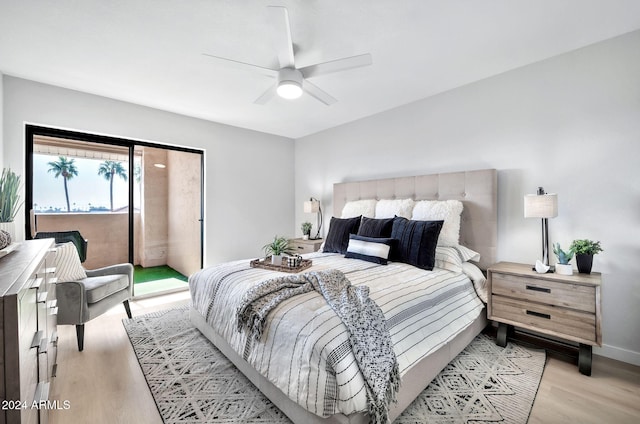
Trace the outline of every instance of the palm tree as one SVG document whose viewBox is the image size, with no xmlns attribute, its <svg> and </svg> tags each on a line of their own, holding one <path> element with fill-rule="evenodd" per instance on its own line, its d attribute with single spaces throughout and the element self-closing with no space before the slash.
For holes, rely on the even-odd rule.
<svg viewBox="0 0 640 424">
<path fill-rule="evenodd" d="M 48 162 L 49 167 L 48 172 L 53 172 L 55 179 L 62 175 L 64 187 L 66 200 L 67 210 L 69 212 L 71 211 L 68 192 L 67 181 L 74 177 L 78 175 L 78 171 L 74 163 L 76 161 L 73 159 L 69 159 L 60 155 L 58 161 Z"/>
<path fill-rule="evenodd" d="M 98 175 L 103 175 L 106 180 L 110 182 L 110 201 L 111 211 L 113 212 L 114 209 L 113 204 L 113 184 L 114 176 L 119 176 L 125 181 L 127 181 L 127 176 L 126 171 L 122 163 L 117 161 L 105 161 L 100 164 L 98 171 Z"/>
</svg>

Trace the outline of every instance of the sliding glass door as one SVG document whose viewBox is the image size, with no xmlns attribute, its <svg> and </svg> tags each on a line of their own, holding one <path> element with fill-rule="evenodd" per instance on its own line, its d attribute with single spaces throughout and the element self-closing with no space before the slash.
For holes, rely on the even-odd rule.
<svg viewBox="0 0 640 424">
<path fill-rule="evenodd" d="M 27 125 L 27 149 L 26 208 L 27 214 L 26 235 L 33 237 L 38 232 L 48 232 L 78 230 L 88 242 L 87 257 L 83 265 L 89 270 L 126 261 L 135 265 L 134 297 L 187 288 L 186 280 L 189 275 L 202 267 L 203 248 L 202 244 L 203 152 L 129 140 Z"/>
<path fill-rule="evenodd" d="M 149 146 L 135 146 L 135 157 L 140 157 L 140 198 L 135 208 L 139 213 L 134 221 L 134 238 L 136 242 L 134 249 L 134 263 L 136 267 L 136 294 L 143 295 L 150 293 L 185 288 L 187 277 L 202 267 L 202 154 Z"/>
</svg>

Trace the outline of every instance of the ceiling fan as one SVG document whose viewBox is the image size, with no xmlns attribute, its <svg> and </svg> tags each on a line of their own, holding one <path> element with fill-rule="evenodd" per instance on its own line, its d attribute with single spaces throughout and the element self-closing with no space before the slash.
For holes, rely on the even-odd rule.
<svg viewBox="0 0 640 424">
<path fill-rule="evenodd" d="M 265 104 L 276 95 L 286 99 L 294 99 L 300 97 L 304 91 L 326 105 L 330 105 L 336 102 L 336 99 L 315 85 L 308 81 L 309 78 L 345 70 L 371 65 L 373 60 L 370 54 L 364 54 L 298 68 L 295 67 L 293 45 L 287 8 L 279 6 L 268 6 L 269 18 L 274 29 L 276 45 L 276 49 L 278 53 L 279 69 L 273 69 L 220 57 L 205 53 L 202 54 L 214 59 L 220 63 L 242 69 L 248 69 L 259 72 L 269 77 L 276 78 L 277 82 L 253 102 L 257 104 Z"/>
</svg>

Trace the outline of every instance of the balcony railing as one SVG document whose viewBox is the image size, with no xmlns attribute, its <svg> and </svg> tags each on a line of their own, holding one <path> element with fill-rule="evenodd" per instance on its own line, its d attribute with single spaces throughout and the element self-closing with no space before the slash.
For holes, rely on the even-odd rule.
<svg viewBox="0 0 640 424">
<path fill-rule="evenodd" d="M 35 215 L 37 230 L 43 232 L 76 230 L 80 232 L 84 238 L 88 240 L 87 259 L 83 265 L 88 269 L 93 269 L 124 262 L 128 262 L 128 212 L 114 213 L 109 212 L 103 213 L 48 213 Z M 134 219 L 139 221 L 139 214 L 134 214 Z M 134 248 L 134 260 L 137 255 Z M 139 224 L 134 226 L 139 229 Z"/>
</svg>

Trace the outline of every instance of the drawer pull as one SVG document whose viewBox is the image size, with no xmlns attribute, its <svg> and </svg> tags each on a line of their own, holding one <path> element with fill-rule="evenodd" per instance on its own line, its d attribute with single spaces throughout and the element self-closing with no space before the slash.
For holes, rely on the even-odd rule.
<svg viewBox="0 0 640 424">
<path fill-rule="evenodd" d="M 45 337 L 43 338 L 42 338 L 38 347 L 38 354 L 48 353 L 47 352 L 47 346 L 49 343 L 48 339 Z"/>
<path fill-rule="evenodd" d="M 526 288 L 528 290 L 537 291 L 546 293 L 550 293 L 551 291 L 551 289 L 527 285 Z"/>
<path fill-rule="evenodd" d="M 526 314 L 546 319 L 551 319 L 551 316 L 548 314 L 541 313 L 533 311 L 526 310 Z"/>
<path fill-rule="evenodd" d="M 303 250 L 304 250 L 304 246 L 298 246 L 298 249 Z"/>
<path fill-rule="evenodd" d="M 31 348 L 35 348 L 39 346 L 41 341 L 44 336 L 44 335 L 43 331 L 37 331 L 34 335 L 33 340 L 32 338 Z"/>
<path fill-rule="evenodd" d="M 38 293 L 36 302 L 39 303 L 46 303 L 48 295 L 48 292 L 44 291 L 45 292 L 40 292 Z"/>
<path fill-rule="evenodd" d="M 38 404 L 42 403 L 46 403 L 49 399 L 49 393 L 50 383 L 42 381 L 37 384 L 36 389 L 34 396 L 34 403 Z"/>
<path fill-rule="evenodd" d="M 45 280 L 41 277 L 39 277 L 35 279 L 29 288 L 34 289 L 39 289 L 44 281 Z"/>
</svg>

